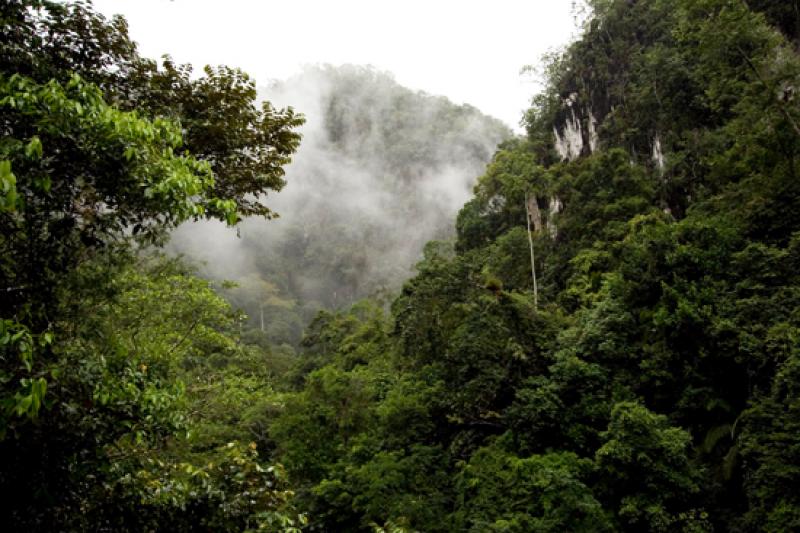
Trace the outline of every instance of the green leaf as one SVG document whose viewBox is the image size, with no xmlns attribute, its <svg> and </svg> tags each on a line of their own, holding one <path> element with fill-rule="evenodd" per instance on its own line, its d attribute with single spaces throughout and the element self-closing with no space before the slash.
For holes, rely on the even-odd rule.
<svg viewBox="0 0 800 533">
<path fill-rule="evenodd" d="M 7 160 L 0 160 L 0 211 L 15 211 L 18 199 L 16 185 L 16 178 L 11 169 L 11 161 Z"/>
<path fill-rule="evenodd" d="M 34 159 L 41 159 L 43 152 L 42 144 L 40 138 L 37 136 L 33 136 L 27 145 L 25 149 L 25 154 L 27 158 Z"/>
</svg>

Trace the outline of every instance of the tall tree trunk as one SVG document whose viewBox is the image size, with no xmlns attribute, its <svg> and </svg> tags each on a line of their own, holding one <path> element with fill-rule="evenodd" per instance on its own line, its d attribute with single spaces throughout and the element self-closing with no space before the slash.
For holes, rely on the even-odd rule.
<svg viewBox="0 0 800 533">
<path fill-rule="evenodd" d="M 526 209 L 527 230 L 529 243 L 531 263 L 531 269 L 534 294 L 534 309 L 538 311 L 538 289 L 535 265 L 535 256 L 531 228 L 531 223 L 533 218 L 534 227 L 538 232 L 541 228 L 541 217 L 535 195 L 528 194 L 525 201 Z"/>
<path fill-rule="evenodd" d="M 536 196 L 530 193 L 526 198 L 526 209 L 529 220 L 529 228 L 532 223 L 535 231 L 538 232 L 542 230 L 542 219 Z"/>
</svg>

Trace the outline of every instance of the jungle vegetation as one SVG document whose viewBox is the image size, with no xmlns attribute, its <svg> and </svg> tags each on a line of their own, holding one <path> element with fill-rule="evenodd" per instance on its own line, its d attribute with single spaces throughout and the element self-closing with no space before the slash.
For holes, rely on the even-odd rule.
<svg viewBox="0 0 800 533">
<path fill-rule="evenodd" d="M 546 86 L 525 113 L 526 134 L 501 142 L 454 221 L 455 237 L 427 243 L 413 274 L 387 303 L 366 298 L 347 308 L 329 306 L 307 324 L 296 352 L 244 336 L 243 317 L 218 288 L 181 261 L 158 252 L 173 228 L 187 220 L 214 219 L 236 226 L 244 217 L 273 215 L 262 194 L 280 189 L 304 119 L 291 108 L 257 107 L 255 84 L 241 71 L 220 66 L 193 77 L 188 67 L 139 57 L 122 18 L 104 19 L 87 4 L 20 0 L 5 2 L 0 13 L 0 250 L 0 513 L 15 531 L 465 531 L 778 532 L 800 530 L 800 94 L 800 4 L 794 0 L 593 0 L 580 38 L 546 62 Z"/>
</svg>

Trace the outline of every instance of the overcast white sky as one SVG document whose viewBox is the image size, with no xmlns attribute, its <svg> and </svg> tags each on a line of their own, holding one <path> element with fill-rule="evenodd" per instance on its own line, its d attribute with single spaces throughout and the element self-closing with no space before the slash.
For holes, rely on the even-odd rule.
<svg viewBox="0 0 800 533">
<path fill-rule="evenodd" d="M 272 79 L 284 79 L 300 70 L 303 64 L 367 64 L 393 73 L 398 82 L 413 89 L 446 96 L 457 103 L 469 103 L 517 128 L 521 114 L 538 88 L 533 75 L 519 75 L 522 66 L 537 63 L 543 53 L 567 44 L 575 34 L 571 0 L 251 0 L 93 0 L 97 10 L 107 15 L 123 14 L 129 22 L 130 32 L 145 56 L 158 57 L 167 52 L 180 62 L 190 62 L 197 68 L 207 64 L 237 66 L 251 74 L 260 85 Z"/>
</svg>

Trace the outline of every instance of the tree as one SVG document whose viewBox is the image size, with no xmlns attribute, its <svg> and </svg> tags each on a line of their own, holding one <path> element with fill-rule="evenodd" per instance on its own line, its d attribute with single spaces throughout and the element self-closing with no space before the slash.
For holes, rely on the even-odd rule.
<svg viewBox="0 0 800 533">
<path fill-rule="evenodd" d="M 258 109 L 255 84 L 247 74 L 238 69 L 226 67 L 205 67 L 203 76 L 193 78 L 191 65 L 176 65 L 167 55 L 162 63 L 141 57 L 129 36 L 126 21 L 118 16 L 109 20 L 93 10 L 90 1 L 58 3 L 46 0 L 12 0 L 3 4 L 0 52 L 0 70 L 10 75 L 16 73 L 42 83 L 55 80 L 63 84 L 74 74 L 99 87 L 106 101 L 122 110 L 135 110 L 149 118 L 161 117 L 180 122 L 182 129 L 182 146 L 198 159 L 208 161 L 215 176 L 214 196 L 236 204 L 239 216 L 255 215 L 269 217 L 274 214 L 260 199 L 271 190 L 279 191 L 283 186 L 284 169 L 301 138 L 295 130 L 304 120 L 290 108 L 277 110 L 267 100 Z"/>
<path fill-rule="evenodd" d="M 280 465 L 265 464 L 268 441 L 253 434 L 263 423 L 263 412 L 276 401 L 268 377 L 269 354 L 258 354 L 236 342 L 237 314 L 214 292 L 209 283 L 193 276 L 177 261 L 153 258 L 124 267 L 112 277 L 116 290 L 112 298 L 102 293 L 87 294 L 79 304 L 83 320 L 69 323 L 70 330 L 59 329 L 47 360 L 48 393 L 38 415 L 26 423 L 12 418 L 7 434 L 0 442 L 0 452 L 15 459 L 0 469 L 1 506 L 7 523 L 16 528 L 79 530 L 102 528 L 129 531 L 160 527 L 186 531 L 204 524 L 218 530 L 237 531 L 263 523 L 278 531 L 299 518 L 292 505 L 292 495 Z M 105 263 L 85 263 L 80 270 L 106 270 Z"/>
<path fill-rule="evenodd" d="M 2 11 L 3 53 L 0 75 L 0 125 L 5 133 L 0 148 L 2 191 L 0 283 L 6 296 L 0 305 L 0 315 L 36 336 L 57 328 L 75 297 L 63 298 L 64 290 L 78 291 L 72 275 L 81 263 L 99 256 L 123 258 L 130 244 L 161 242 L 168 231 L 185 220 L 209 217 L 235 224 L 246 214 L 270 214 L 257 198 L 269 189 L 281 187 L 282 167 L 300 139 L 293 129 L 303 121 L 290 110 L 278 112 L 266 103 L 260 112 L 254 107 L 255 90 L 247 75 L 233 69 L 208 69 L 206 78 L 190 81 L 188 67 L 176 68 L 168 60 L 162 73 L 153 62 L 141 59 L 128 37 L 124 20 L 116 18 L 109 23 L 84 3 L 66 5 L 28 0 L 5 3 Z M 166 99 L 180 96 L 184 115 L 150 118 L 162 114 Z M 185 146 L 181 129 L 191 132 L 193 145 Z M 222 134 L 221 123 L 232 125 L 230 138 Z M 42 368 L 24 370 L 40 379 Z M 198 151 L 197 157 L 181 151 L 186 147 Z M 164 87 L 175 87 L 175 94 L 165 94 Z M 122 111 L 118 107 L 136 108 L 140 111 Z M 12 382 L 31 378 L 15 375 Z"/>
<path fill-rule="evenodd" d="M 257 111 L 253 84 L 245 74 L 231 69 L 209 69 L 205 79 L 189 81 L 188 71 L 167 66 L 164 72 L 139 57 L 121 18 L 108 22 L 84 3 L 62 4 L 34 0 L 5 2 L 0 9 L 2 59 L 0 66 L 0 288 L 4 294 L 0 302 L 0 447 L 11 460 L 0 471 L 4 515 L 14 528 L 75 530 L 105 527 L 144 529 L 173 522 L 177 529 L 197 526 L 187 508 L 216 530 L 240 530 L 260 524 L 282 530 L 293 525 L 283 478 L 259 465 L 253 448 L 235 444 L 218 451 L 220 469 L 195 464 L 194 450 L 179 447 L 187 429 L 186 398 L 181 377 L 183 363 L 219 350 L 237 351 L 235 340 L 214 328 L 224 328 L 231 311 L 207 289 L 175 276 L 146 283 L 129 272 L 138 246 L 162 243 L 165 235 L 183 221 L 212 217 L 233 225 L 248 214 L 270 215 L 257 197 L 281 186 L 282 168 L 300 140 L 294 129 L 303 121 L 290 110 L 277 111 L 267 104 Z M 186 88 L 184 115 L 162 113 L 159 90 L 170 84 Z M 154 308 L 167 293 L 174 309 Z M 219 123 L 230 120 L 232 135 L 226 139 Z M 192 132 L 192 145 L 184 142 L 184 131 Z M 131 511 L 137 503 L 147 509 L 138 514 Z"/>
<path fill-rule="evenodd" d="M 105 104 L 98 89 L 75 76 L 64 86 L 54 81 L 39 85 L 26 77 L 0 75 L 0 119 L 6 132 L 0 153 L 5 171 L 5 209 L 0 218 L 2 259 L 0 282 L 6 294 L 0 312 L 38 335 L 56 328 L 59 321 L 59 296 L 80 264 L 108 248 L 125 242 L 128 230 L 144 239 L 157 239 L 163 232 L 184 220 L 208 213 L 235 221 L 236 205 L 212 195 L 214 179 L 208 165 L 191 157 L 173 153 L 181 141 L 178 127 L 164 120 L 147 121 L 130 112 L 121 112 Z M 38 358 L 25 373 L 41 377 L 45 362 Z M 12 380 L 29 379 L 18 375 Z"/>
<path fill-rule="evenodd" d="M 683 430 L 669 426 L 665 416 L 654 414 L 636 402 L 624 402 L 614 406 L 605 438 L 606 442 L 597 451 L 595 456 L 607 491 L 606 497 L 614 503 L 623 531 L 673 531 L 679 528 L 692 531 L 710 530 L 705 512 L 692 508 L 694 494 L 699 492 L 698 482 L 700 473 L 691 462 L 688 455 L 690 436 Z"/>
<path fill-rule="evenodd" d="M 612 521 L 587 484 L 593 469 L 592 462 L 569 452 L 558 452 L 521 458 L 503 449 L 503 438 L 491 445 L 478 450 L 458 475 L 459 503 L 456 512 L 456 528 L 465 531 L 494 531 L 513 532 L 536 531 L 546 532 L 567 531 L 613 531 Z"/>
</svg>

